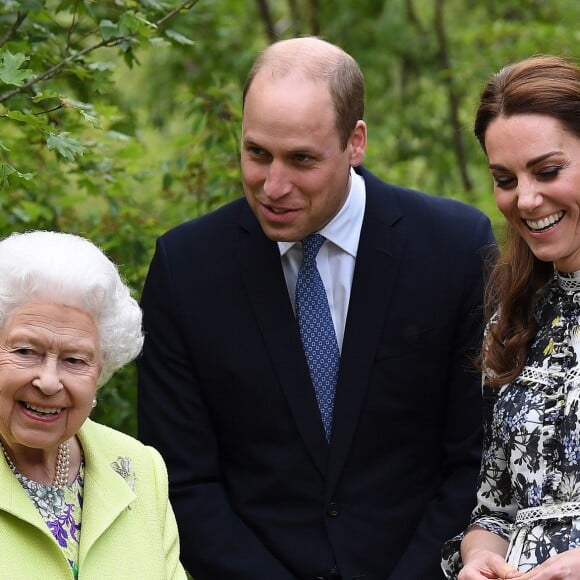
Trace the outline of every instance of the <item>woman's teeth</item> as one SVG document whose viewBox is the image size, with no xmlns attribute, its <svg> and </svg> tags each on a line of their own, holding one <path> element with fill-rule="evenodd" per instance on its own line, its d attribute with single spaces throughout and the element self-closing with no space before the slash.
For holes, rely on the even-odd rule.
<svg viewBox="0 0 580 580">
<path fill-rule="evenodd" d="M 23 402 L 23 405 L 26 409 L 42 415 L 55 415 L 61 412 L 63 408 L 48 408 L 40 407 Z"/>
<path fill-rule="evenodd" d="M 554 224 L 560 221 L 564 214 L 564 211 L 560 211 L 551 215 L 536 221 L 532 220 L 524 220 L 529 228 L 534 231 L 538 231 L 546 229 L 550 227 Z"/>
</svg>

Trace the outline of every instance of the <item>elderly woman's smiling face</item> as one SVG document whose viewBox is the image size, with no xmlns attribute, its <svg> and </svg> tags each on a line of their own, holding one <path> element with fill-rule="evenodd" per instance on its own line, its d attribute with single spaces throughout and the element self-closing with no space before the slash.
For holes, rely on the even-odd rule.
<svg viewBox="0 0 580 580">
<path fill-rule="evenodd" d="M 0 334 L 0 436 L 16 452 L 18 448 L 55 449 L 61 442 L 75 435 L 90 413 L 101 368 L 101 358 L 98 329 L 91 315 L 84 310 L 50 302 L 29 302 L 13 310 Z"/>
</svg>

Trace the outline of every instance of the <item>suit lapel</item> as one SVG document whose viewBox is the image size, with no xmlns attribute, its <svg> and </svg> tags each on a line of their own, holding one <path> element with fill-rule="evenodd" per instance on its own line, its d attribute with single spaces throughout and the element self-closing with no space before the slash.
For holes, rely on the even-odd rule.
<svg viewBox="0 0 580 580">
<path fill-rule="evenodd" d="M 398 236 L 394 227 L 401 217 L 395 198 L 386 191 L 382 183 L 368 174 L 364 174 L 367 191 L 365 214 L 358 250 L 344 338 L 334 412 L 335 425 L 340 426 L 333 433 L 329 462 L 328 489 L 332 489 L 339 476 L 347 456 L 359 419 L 383 326 L 404 253 L 405 241 Z"/>
<path fill-rule="evenodd" d="M 93 430 L 91 422 L 87 420 L 78 434 L 85 456 L 85 465 L 84 498 L 82 520 L 82 530 L 79 551 L 79 565 L 82 570 L 82 563 L 93 545 L 102 534 L 109 528 L 123 510 L 130 509 L 130 505 L 136 498 L 135 494 L 128 484 L 112 467 L 106 454 L 108 450 L 105 442 L 101 440 Z"/>
<path fill-rule="evenodd" d="M 20 483 L 2 457 L 0 460 L 0 489 L 2 490 L 0 494 L 0 511 L 4 511 L 13 515 L 17 518 L 35 527 L 54 541 L 52 534 L 33 503 Z"/>
<path fill-rule="evenodd" d="M 135 500 L 136 496 L 127 483 L 113 470 L 105 456 L 107 449 L 99 449 L 100 440 L 92 431 L 91 421 L 87 420 L 78 434 L 85 457 L 85 464 L 82 517 L 82 530 L 79 551 L 79 567 L 95 542 L 117 518 L 119 514 Z M 7 466 L 0 463 L 0 482 L 2 489 L 0 496 L 0 509 L 13 514 L 18 518 L 34 526 L 54 541 L 53 537 L 48 527 L 18 481 Z"/>
<path fill-rule="evenodd" d="M 277 244 L 267 239 L 258 223 L 247 207 L 242 215 L 238 251 L 243 284 L 262 334 L 265 346 L 269 354 L 279 382 L 286 397 L 298 429 L 315 464 L 323 476 L 326 472 L 328 449 L 305 357 L 302 348 L 298 327 L 288 294 Z"/>
</svg>

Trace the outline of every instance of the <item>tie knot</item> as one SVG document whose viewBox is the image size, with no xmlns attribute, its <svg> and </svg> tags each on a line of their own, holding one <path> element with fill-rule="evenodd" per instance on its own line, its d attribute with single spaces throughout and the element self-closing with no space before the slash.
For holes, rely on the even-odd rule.
<svg viewBox="0 0 580 580">
<path fill-rule="evenodd" d="M 309 235 L 302 240 L 303 250 L 303 263 L 309 265 L 315 262 L 316 257 L 320 248 L 325 241 L 325 237 L 318 233 L 314 233 Z"/>
</svg>

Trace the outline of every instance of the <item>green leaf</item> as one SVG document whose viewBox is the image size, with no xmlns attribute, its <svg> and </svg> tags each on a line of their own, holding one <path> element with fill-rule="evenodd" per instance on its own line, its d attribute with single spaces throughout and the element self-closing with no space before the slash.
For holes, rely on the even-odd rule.
<svg viewBox="0 0 580 580">
<path fill-rule="evenodd" d="M 12 166 L 8 164 L 4 164 L 0 163 L 0 188 L 4 188 L 9 182 L 10 176 L 27 181 L 32 180 L 36 173 L 22 173 L 17 170 Z"/>
<path fill-rule="evenodd" d="M 88 70 L 92 71 L 107 72 L 115 70 L 115 64 L 112 62 L 108 62 L 96 61 L 98 62 L 89 63 L 87 66 Z"/>
<path fill-rule="evenodd" d="M 134 12 L 127 11 L 120 16 L 118 25 L 121 35 L 125 36 L 133 34 L 138 31 L 141 26 L 141 23 Z"/>
<path fill-rule="evenodd" d="M 154 37 L 150 39 L 150 41 L 151 46 L 153 46 L 157 48 L 167 48 L 171 47 L 171 44 L 168 39 L 159 37 Z"/>
<path fill-rule="evenodd" d="M 10 119 L 24 123 L 42 129 L 48 126 L 47 122 L 44 116 L 40 116 L 29 113 L 24 113 L 20 111 L 10 110 L 6 112 L 6 117 Z"/>
<path fill-rule="evenodd" d="M 42 218 L 46 219 L 50 218 L 52 211 L 49 207 L 42 203 L 25 200 L 23 200 L 20 205 L 13 208 L 13 212 L 24 222 L 36 221 Z"/>
<path fill-rule="evenodd" d="M 19 2 L 20 6 L 20 10 L 25 11 L 30 11 L 39 12 L 44 6 L 44 0 L 22 0 Z"/>
<path fill-rule="evenodd" d="M 43 100 L 50 99 L 59 98 L 60 95 L 56 91 L 47 90 L 39 92 L 32 97 L 32 101 L 35 103 L 39 103 L 43 101 Z"/>
<path fill-rule="evenodd" d="M 58 201 L 58 206 L 59 210 L 77 207 L 86 199 L 84 194 L 78 194 L 65 195 L 59 196 Z"/>
<path fill-rule="evenodd" d="M 110 40 L 113 38 L 120 36 L 119 28 L 116 24 L 109 20 L 102 20 L 99 26 L 101 34 L 104 40 Z"/>
<path fill-rule="evenodd" d="M 196 43 L 194 41 L 175 31 L 170 29 L 165 30 L 165 35 L 176 43 L 180 45 L 187 46 L 192 46 Z"/>
<path fill-rule="evenodd" d="M 15 169 L 11 166 L 7 164 L 0 164 L 0 182 L 2 182 L 10 176 L 11 174 L 15 172 Z"/>
<path fill-rule="evenodd" d="M 92 104 L 78 101 L 71 99 L 65 99 L 66 106 L 74 109 L 80 113 L 85 120 L 98 129 L 100 126 L 100 121 L 99 116 Z"/>
<path fill-rule="evenodd" d="M 56 149 L 57 152 L 68 161 L 74 161 L 77 156 L 82 156 L 86 149 L 78 139 L 69 137 L 67 131 L 59 134 L 50 133 L 47 140 L 47 145 L 50 150 Z"/>
<path fill-rule="evenodd" d="M 166 9 L 166 4 L 165 6 L 162 2 L 158 2 L 154 0 L 142 0 L 141 3 L 144 7 L 155 10 L 160 12 Z"/>
<path fill-rule="evenodd" d="M 21 53 L 12 54 L 10 51 L 6 50 L 0 54 L 0 80 L 8 85 L 20 86 L 29 78 L 33 76 L 33 71 L 29 69 L 21 69 L 20 67 L 30 59 L 25 54 Z"/>
</svg>

